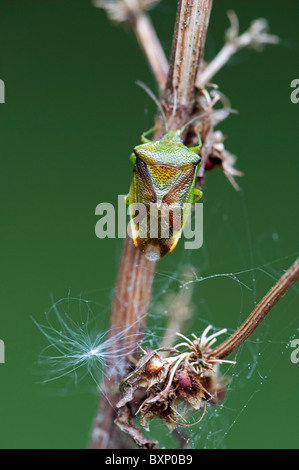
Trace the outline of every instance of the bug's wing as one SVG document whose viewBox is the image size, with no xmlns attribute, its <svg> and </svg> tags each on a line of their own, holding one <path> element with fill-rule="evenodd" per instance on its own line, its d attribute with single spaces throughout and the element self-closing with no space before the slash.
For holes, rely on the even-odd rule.
<svg viewBox="0 0 299 470">
<path fill-rule="evenodd" d="M 173 232 L 170 251 L 171 253 L 177 244 L 191 209 L 193 201 L 194 187 L 197 168 L 193 166 L 185 169 L 167 194 L 163 199 L 163 205 L 166 205 L 173 210 L 171 220 L 173 227 Z"/>
<path fill-rule="evenodd" d="M 150 176 L 148 172 L 147 165 L 141 160 L 137 157 L 136 162 L 134 167 L 132 180 L 130 190 L 130 204 L 135 203 L 141 203 L 147 205 L 156 202 L 156 195 L 154 190 L 152 184 Z"/>
<path fill-rule="evenodd" d="M 175 204 L 183 207 L 183 204 L 192 200 L 193 196 L 194 177 L 196 169 L 196 167 L 190 167 L 181 172 L 180 176 L 177 179 L 163 199 L 163 203 L 167 204 L 167 205 L 171 206 Z"/>
<path fill-rule="evenodd" d="M 137 242 L 137 238 L 139 234 L 139 228 L 138 224 L 135 224 L 133 219 L 137 215 L 136 213 L 135 204 L 143 204 L 146 213 L 148 209 L 150 204 L 156 202 L 156 195 L 152 185 L 150 177 L 148 172 L 147 165 L 141 160 L 137 157 L 136 162 L 134 167 L 132 180 L 130 188 L 129 197 L 129 208 L 131 227 L 132 234 L 134 243 L 136 247 L 138 246 Z"/>
</svg>

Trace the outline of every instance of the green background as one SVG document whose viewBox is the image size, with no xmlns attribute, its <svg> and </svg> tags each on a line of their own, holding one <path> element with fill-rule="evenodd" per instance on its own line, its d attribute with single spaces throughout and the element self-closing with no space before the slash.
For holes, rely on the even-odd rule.
<svg viewBox="0 0 299 470">
<path fill-rule="evenodd" d="M 116 204 L 118 194 L 126 194 L 133 169 L 128 157 L 143 131 L 151 127 L 155 107 L 134 81 L 142 80 L 157 93 L 155 82 L 133 34 L 127 26 L 113 26 L 102 10 L 94 8 L 89 0 L 0 0 L 0 77 L 6 84 L 6 103 L 0 105 L 1 191 L 1 283 L 0 337 L 5 343 L 6 362 L 0 366 L 0 448 L 86 448 L 97 401 L 97 390 L 92 380 L 78 381 L 61 379 L 45 385 L 40 383 L 47 370 L 36 366 L 38 355 L 48 343 L 30 317 L 41 323 L 53 300 L 75 296 L 93 300 L 93 313 L 104 332 L 107 327 L 122 240 L 96 238 L 94 229 L 96 221 L 95 208 L 101 201 Z M 194 315 L 187 332 L 200 332 L 209 323 L 232 330 L 237 327 L 298 254 L 298 126 L 299 104 L 290 102 L 291 80 L 298 78 L 299 2 L 290 0 L 214 0 L 206 51 L 206 59 L 211 59 L 222 45 L 224 32 L 228 25 L 226 11 L 234 8 L 240 19 L 242 32 L 253 18 L 264 17 L 269 20 L 271 31 L 282 38 L 282 45 L 268 47 L 261 53 L 245 51 L 236 56 L 214 79 L 239 113 L 219 125 L 227 137 L 226 147 L 238 157 L 236 166 L 246 174 L 238 181 L 242 190 L 236 193 L 218 168 L 208 173 L 204 189 L 204 245 L 201 250 L 185 253 L 182 243 L 158 264 L 149 327 L 153 335 L 161 335 L 159 321 L 164 289 L 178 291 L 180 268 L 191 262 L 199 276 L 210 278 L 193 284 Z M 293 288 L 277 306 L 237 356 L 238 363 L 235 369 L 229 368 L 227 374 L 233 378 L 223 407 L 217 412 L 211 411 L 204 424 L 192 431 L 194 447 L 261 448 L 298 447 L 298 428 L 299 364 L 292 364 L 287 346 L 291 339 L 298 337 L 298 287 Z M 150 14 L 166 52 L 170 51 L 177 2 L 167 0 L 160 3 Z M 162 444 L 172 447 L 175 441 L 165 439 L 165 426 L 153 423 Z M 239 283 L 226 276 L 209 277 L 221 273 L 235 273 Z"/>
</svg>

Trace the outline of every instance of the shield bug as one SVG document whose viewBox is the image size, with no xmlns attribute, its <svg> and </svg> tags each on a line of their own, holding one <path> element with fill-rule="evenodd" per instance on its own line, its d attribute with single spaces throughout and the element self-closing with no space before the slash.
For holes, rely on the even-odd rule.
<svg viewBox="0 0 299 470">
<path fill-rule="evenodd" d="M 134 166 L 130 189 L 127 199 L 129 210 L 132 236 L 135 246 L 139 248 L 149 260 L 157 260 L 175 248 L 185 224 L 193 203 L 201 198 L 202 192 L 195 187 L 196 176 L 201 163 L 200 157 L 197 153 L 201 147 L 201 139 L 197 132 L 198 142 L 197 146 L 187 147 L 182 141 L 181 136 L 186 126 L 181 129 L 166 131 L 165 135 L 159 140 L 153 142 L 145 137 L 153 130 L 145 132 L 141 138 L 142 143 L 134 148 L 134 152 L 131 156 Z"/>
</svg>

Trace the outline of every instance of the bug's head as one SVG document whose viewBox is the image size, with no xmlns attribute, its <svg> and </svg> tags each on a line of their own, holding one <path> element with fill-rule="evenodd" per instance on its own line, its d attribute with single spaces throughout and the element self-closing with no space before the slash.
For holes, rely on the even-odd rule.
<svg viewBox="0 0 299 470">
<path fill-rule="evenodd" d="M 166 131 L 165 135 L 164 135 L 162 140 L 168 142 L 177 143 L 181 143 L 181 130 L 168 130 L 170 131 Z"/>
</svg>

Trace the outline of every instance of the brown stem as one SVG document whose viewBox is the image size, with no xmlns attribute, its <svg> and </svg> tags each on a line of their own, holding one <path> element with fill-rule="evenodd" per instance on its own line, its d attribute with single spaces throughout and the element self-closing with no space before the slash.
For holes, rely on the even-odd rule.
<svg viewBox="0 0 299 470">
<path fill-rule="evenodd" d="M 178 6 L 177 15 L 168 76 L 164 96 L 168 108 L 172 109 L 175 107 L 173 115 L 173 122 L 169 125 L 178 128 L 184 124 L 187 116 L 191 114 L 193 103 L 195 84 L 200 61 L 204 47 L 209 19 L 212 6 L 212 0 L 180 0 Z"/>
<path fill-rule="evenodd" d="M 212 0 L 180 0 L 177 17 L 172 52 L 171 63 L 166 86 L 163 95 L 163 104 L 168 121 L 172 116 L 172 126 L 178 130 L 190 116 L 194 105 L 193 100 L 193 94 L 199 61 L 204 44 Z M 124 244 L 119 268 L 110 322 L 111 335 L 120 328 L 126 331 L 129 327 L 128 335 L 130 335 L 129 344 L 133 349 L 141 339 L 151 294 L 155 263 L 148 261 L 134 245 L 131 239 L 127 237 Z M 90 448 L 116 448 L 120 449 L 130 447 L 127 435 L 121 433 L 120 429 L 113 423 L 116 417 L 115 406 L 119 399 L 119 385 L 121 380 L 126 374 L 133 361 L 126 355 L 118 366 L 117 371 L 110 379 L 106 379 L 104 385 L 105 394 L 101 397 L 95 421 L 90 444 Z M 157 119 L 157 129 L 153 138 L 157 139 L 164 132 L 164 124 L 161 119 Z M 145 50 L 144 36 L 138 36 L 144 38 L 140 41 Z M 114 347 L 118 349 L 124 345 L 118 344 Z M 128 349 L 128 337 L 124 346 Z M 153 61 L 149 60 L 151 66 L 153 67 Z M 174 103 L 177 106 L 173 112 Z"/>
<path fill-rule="evenodd" d="M 135 351 L 138 343 L 141 339 L 151 294 L 151 289 L 154 273 L 155 263 L 147 260 L 138 249 L 136 249 L 131 238 L 127 236 L 124 243 L 119 268 L 114 298 L 110 320 L 110 337 L 116 332 L 125 330 L 128 334 L 111 346 L 111 354 L 114 348 L 118 350 L 122 348 L 126 351 Z M 115 357 L 115 363 L 109 360 L 109 368 L 117 372 L 111 376 L 108 371 L 103 387 L 105 392 L 101 397 L 99 406 L 95 421 L 90 444 L 90 448 L 124 448 L 124 442 L 128 441 L 127 436 L 121 434 L 120 430 L 115 426 L 114 421 L 116 417 L 115 407 L 119 399 L 119 383 L 127 373 L 130 364 L 128 356 L 124 354 L 124 358 Z"/>
<path fill-rule="evenodd" d="M 224 358 L 230 354 L 242 344 L 253 332 L 278 301 L 294 283 L 299 277 L 299 258 L 297 258 L 293 265 L 286 271 L 280 279 L 256 306 L 252 312 L 243 324 L 225 341 L 211 351 L 210 356 L 212 356 L 220 359 Z"/>
<path fill-rule="evenodd" d="M 162 47 L 156 34 L 155 30 L 149 17 L 144 11 L 150 6 L 150 2 L 144 2 L 141 0 L 92 0 L 95 7 L 106 9 L 105 10 L 112 21 L 117 23 L 126 22 L 131 26 L 135 33 L 140 46 L 144 53 L 154 75 L 159 85 L 160 90 L 164 89 L 168 70 L 168 63 Z M 155 4 L 155 0 L 151 1 Z"/>
</svg>

